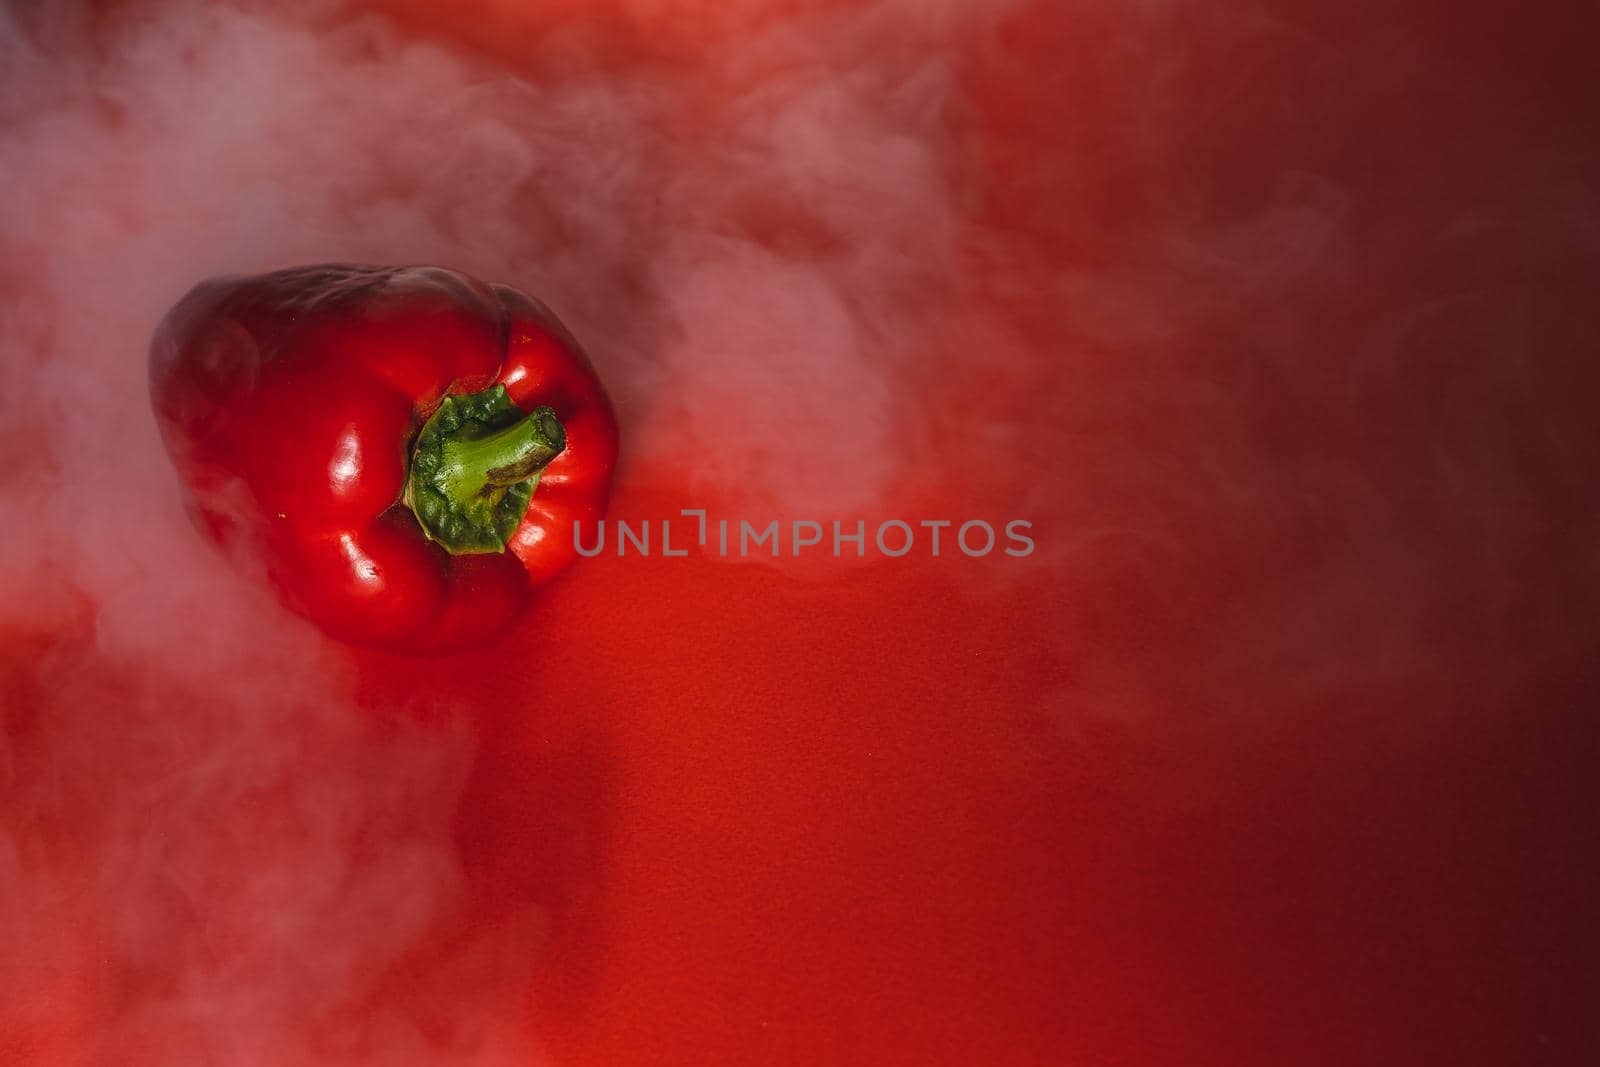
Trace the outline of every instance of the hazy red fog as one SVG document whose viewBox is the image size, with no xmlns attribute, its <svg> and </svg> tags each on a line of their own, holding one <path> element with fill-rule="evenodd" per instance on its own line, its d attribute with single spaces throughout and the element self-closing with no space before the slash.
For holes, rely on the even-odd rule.
<svg viewBox="0 0 1600 1067">
<path fill-rule="evenodd" d="M 1591 50 L 1600 18 L 1583 5 L 1202 0 L 880 0 L 874 3 L 409 1 L 401 3 L 10 3 L 0 13 L 0 1062 L 51 1065 L 978 1063 L 1133 1065 L 1580 1064 L 1595 1048 L 1594 820 L 1599 617 L 1600 141 Z M 616 399 L 625 444 L 615 515 L 868 522 L 868 559 L 595 558 L 561 577 L 517 634 L 468 656 L 420 662 L 349 651 L 307 627 L 191 531 L 147 406 L 144 347 L 160 314 L 200 277 L 327 260 L 440 263 L 540 294 L 584 340 Z M 877 557 L 869 531 L 883 520 L 1032 521 L 1034 555 Z"/>
</svg>

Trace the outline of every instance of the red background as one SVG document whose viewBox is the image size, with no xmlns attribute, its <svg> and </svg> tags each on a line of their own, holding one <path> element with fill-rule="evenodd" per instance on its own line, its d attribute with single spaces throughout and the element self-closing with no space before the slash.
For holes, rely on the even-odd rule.
<svg viewBox="0 0 1600 1067">
<path fill-rule="evenodd" d="M 229 720 L 207 710 L 234 667 L 184 675 L 185 628 L 150 614 L 157 639 L 126 656 L 104 650 L 114 589 L 73 557 L 6 585 L 2 818 L 16 896 L 0 1036 L 11 1062 L 1469 1064 L 1584 1063 L 1595 1047 L 1592 897 L 1596 594 L 1596 149 L 1589 50 L 1597 26 L 1577 5 L 1283 4 L 1018 4 L 973 33 L 938 36 L 911 5 L 884 5 L 878 32 L 947 63 L 945 172 L 957 207 L 953 274 L 905 301 L 929 341 L 912 362 L 884 356 L 900 462 L 856 511 L 793 518 L 1031 519 L 1039 549 L 1030 560 L 913 557 L 803 566 L 601 556 L 562 576 L 525 627 L 502 645 L 457 660 L 412 662 L 325 646 L 299 631 L 272 670 L 292 674 L 294 648 L 349 689 L 335 728 L 291 715 L 257 738 L 306 738 L 221 826 L 153 798 L 165 773 L 228 755 Z M 615 71 L 675 85 L 671 152 L 714 153 L 720 110 L 781 76 L 754 42 L 775 31 L 840 44 L 818 6 L 573 3 L 378 4 L 413 38 L 542 85 Z M 453 896 L 410 927 L 387 896 L 359 913 L 405 929 L 368 958 L 332 903 L 267 933 L 246 871 L 354 865 L 419 832 L 452 870 Z M 760 399 L 684 397 L 628 365 L 612 372 L 626 436 L 614 515 L 657 519 L 697 505 L 737 517 L 745 496 L 656 429 L 678 406 L 760 422 Z M 823 209 L 775 194 L 728 209 L 740 238 L 803 263 L 853 241 Z M 182 908 L 136 894 L 133 916 L 104 922 L 110 856 L 144 839 L 170 841 L 190 879 Z M 162 1014 L 180 988 L 249 990 L 247 1041 L 230 1045 L 229 1012 Z M 349 946 L 350 974 L 302 1005 L 288 992 L 328 939 Z M 391 775 L 386 759 L 466 736 L 456 770 Z M 177 731 L 153 757 L 118 717 L 154 705 Z M 92 55 L 128 14 L 113 5 L 78 27 L 74 54 Z M 324 803 L 358 813 L 330 850 L 308 846 Z M 53 349 L 10 325 L 7 369 Z M 331 799 L 311 786 L 322 774 L 351 783 Z"/>
</svg>

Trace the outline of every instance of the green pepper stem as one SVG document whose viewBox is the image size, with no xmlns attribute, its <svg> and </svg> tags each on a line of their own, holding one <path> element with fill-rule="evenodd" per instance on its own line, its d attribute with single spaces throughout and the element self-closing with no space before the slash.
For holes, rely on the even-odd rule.
<svg viewBox="0 0 1600 1067">
<path fill-rule="evenodd" d="M 403 498 L 427 536 L 453 554 L 503 552 L 523 518 L 543 468 L 567 447 L 565 431 L 552 409 L 546 406 L 525 414 L 510 401 L 503 386 L 497 385 L 478 393 L 447 396 L 417 434 Z"/>
<path fill-rule="evenodd" d="M 513 485 L 531 478 L 565 448 L 565 433 L 553 411 L 547 407 L 538 409 L 518 422 L 478 438 L 458 437 L 445 439 L 442 444 L 441 469 L 449 495 L 460 500 L 480 494 L 487 488 Z"/>
</svg>

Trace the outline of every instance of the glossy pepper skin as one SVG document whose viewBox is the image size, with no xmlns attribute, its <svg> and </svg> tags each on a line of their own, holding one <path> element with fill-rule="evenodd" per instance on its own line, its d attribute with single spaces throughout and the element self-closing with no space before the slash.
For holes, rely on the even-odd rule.
<svg viewBox="0 0 1600 1067">
<path fill-rule="evenodd" d="M 202 282 L 171 310 L 155 332 L 150 359 L 152 406 L 201 528 L 240 559 L 262 558 L 267 576 L 290 606 L 337 638 L 359 645 L 416 652 L 449 651 L 487 641 L 517 617 L 535 588 L 574 558 L 573 527 L 600 519 L 609 496 L 618 443 L 615 415 L 590 362 L 573 337 L 544 305 L 514 289 L 441 268 L 324 264 Z"/>
</svg>

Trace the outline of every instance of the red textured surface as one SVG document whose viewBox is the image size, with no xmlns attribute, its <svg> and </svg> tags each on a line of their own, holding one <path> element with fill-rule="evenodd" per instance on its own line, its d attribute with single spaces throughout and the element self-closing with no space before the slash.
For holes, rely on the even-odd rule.
<svg viewBox="0 0 1600 1067">
<path fill-rule="evenodd" d="M 260 1047 L 398 1012 L 423 1036 L 402 1061 L 453 1063 L 452 1021 L 469 1002 L 515 1032 L 480 1062 L 1273 1065 L 1586 1063 L 1593 1050 L 1597 607 L 1596 246 L 1590 13 L 1421 4 L 1136 5 L 1035 3 L 950 53 L 963 286 L 937 293 L 933 348 L 893 383 L 919 434 L 966 441 L 963 461 L 905 468 L 873 517 L 1032 518 L 1039 558 L 882 561 L 799 572 L 706 559 L 592 559 L 559 578 L 528 625 L 501 646 L 440 666 L 341 652 L 376 735 L 464 703 L 477 740 L 458 789 L 426 790 L 346 843 L 354 856 L 435 820 L 463 879 L 461 897 L 326 1015 L 285 1016 Z M 51 982 L 0 1023 L 0 1050 L 39 1064 L 111 1062 L 97 1034 L 187 965 L 164 954 L 107 966 L 121 941 L 83 921 L 71 877 L 98 870 L 113 822 L 71 788 L 44 816 L 0 806 L 1 823 L 60 860 L 46 905 L 31 899 Z M 784 5 L 626 15 L 595 4 L 550 5 L 542 23 L 509 4 L 400 5 L 412 31 L 553 81 L 566 69 L 539 47 L 555 32 L 590 43 L 583 63 L 692 81 L 709 111 L 775 71 L 686 75 L 779 22 Z M 62 769 L 49 724 L 52 656 L 109 708 L 162 676 L 161 656 L 110 664 L 93 653 L 94 585 L 76 601 L 56 595 L 31 626 L 4 630 L 10 779 L 25 785 L 126 759 L 113 733 Z M 637 520 L 738 500 L 708 498 L 690 457 L 626 451 L 614 514 Z M 746 237 L 800 256 L 848 238 L 780 197 L 737 219 Z M 202 871 L 303 853 L 273 805 L 297 786 L 264 789 L 259 835 L 197 846 Z M 136 1062 L 205 1062 L 161 1021 L 139 1023 Z M 648 388 L 621 383 L 624 441 L 651 440 Z M 173 717 L 202 723 L 205 695 L 167 687 Z M 362 1047 L 312 1041 L 327 1062 L 362 1061 Z M 676 133 L 696 145 L 695 108 Z M 961 438 L 986 421 L 1003 436 Z"/>
</svg>

